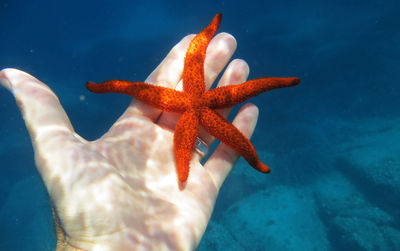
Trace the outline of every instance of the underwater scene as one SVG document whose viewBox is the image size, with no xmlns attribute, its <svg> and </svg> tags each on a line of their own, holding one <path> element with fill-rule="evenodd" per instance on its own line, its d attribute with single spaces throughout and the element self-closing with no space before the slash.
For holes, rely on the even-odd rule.
<svg viewBox="0 0 400 251">
<path fill-rule="evenodd" d="M 116 79 L 144 81 L 163 60 L 172 48 L 188 35 L 198 33 L 209 24 L 217 13 L 223 14 L 217 33 L 226 32 L 235 38 L 237 46 L 230 61 L 240 59 L 246 61 L 250 70 L 248 79 L 267 77 L 299 77 L 299 85 L 263 93 L 233 107 L 228 117 L 231 122 L 244 105 L 254 112 L 252 118 L 242 118 L 242 128 L 251 134 L 256 109 L 246 103 L 255 104 L 259 110 L 258 121 L 251 140 L 260 160 L 272 170 L 266 174 L 258 171 L 241 156 L 218 191 L 212 186 L 198 186 L 196 191 L 204 197 L 193 197 L 193 203 L 205 203 L 211 209 L 214 202 L 206 203 L 208 196 L 217 196 L 210 220 L 202 237 L 200 230 L 189 249 L 201 251 L 246 250 L 258 251 L 267 250 L 400 250 L 400 2 L 392 0 L 382 1 L 341 0 L 315 1 L 175 1 L 49 1 L 1 0 L 0 5 L 0 69 L 14 68 L 30 74 L 51 88 L 54 101 L 39 100 L 42 87 L 28 93 L 18 87 L 26 76 L 16 75 L 13 88 L 7 85 L 15 71 L 5 70 L 0 73 L 0 207 L 0 250 L 56 250 L 57 236 L 49 195 L 43 180 L 51 179 L 44 168 L 37 171 L 33 146 L 37 147 L 36 162 L 63 173 L 63 165 L 76 161 L 69 151 L 69 142 L 40 147 L 44 132 L 35 128 L 35 123 L 46 123 L 39 115 L 40 110 L 54 109 L 60 112 L 49 119 L 69 118 L 76 133 L 74 137 L 79 142 L 101 138 L 126 110 L 132 100 L 131 96 L 119 94 L 95 94 L 86 88 L 86 82 Z M 214 151 L 227 158 L 221 168 L 235 156 L 232 149 L 215 140 L 208 154 L 201 161 L 207 169 L 207 161 L 212 161 Z M 172 129 L 170 136 L 161 139 L 154 136 L 151 146 L 154 151 L 173 146 Z M 180 192 L 195 184 L 202 171 L 191 166 L 186 186 Z M 59 153 L 67 162 L 55 159 L 54 165 L 47 163 L 44 157 L 55 149 L 60 149 Z M 177 186 L 176 170 L 171 170 L 167 180 Z M 195 218 L 197 211 L 187 210 L 182 214 Z M 92 198 L 88 195 L 77 200 L 76 205 Z M 169 218 L 154 213 L 154 217 L 168 222 Z M 55 197 L 66 192 L 58 190 L 49 192 Z M 231 140 L 240 145 L 244 140 L 237 136 Z M 76 184 L 92 178 L 81 175 Z M 164 158 L 165 164 L 175 160 L 172 155 Z M 163 158 L 150 156 L 129 156 L 129 158 Z M 56 96 L 67 114 L 61 114 Z M 13 96 L 26 98 L 26 102 L 16 101 Z M 36 113 L 27 121 L 32 109 L 38 109 Z M 181 228 L 176 231 L 183 233 L 193 229 Z M 222 141 L 229 141 L 230 135 L 228 131 Z M 72 215 L 73 211 L 66 211 L 61 217 Z M 200 135 L 210 136 L 201 127 Z M 114 147 L 114 155 L 124 154 Z M 181 202 L 171 198 L 171 206 Z M 223 134 L 229 129 L 218 125 Z M 38 108 L 33 105 L 41 102 L 46 105 Z M 215 82 L 222 81 L 222 70 Z M 150 207 L 160 202 L 155 201 L 145 205 Z M 57 125 L 46 130 L 60 130 Z M 82 156 L 83 147 L 76 155 Z M 137 184 L 144 181 L 136 177 Z M 150 246 L 148 250 L 161 250 Z M 71 168 L 81 168 L 70 163 Z M 161 177 L 162 171 L 154 170 Z M 244 156 L 252 155 L 246 150 Z M 223 53 L 225 48 L 216 48 Z"/>
</svg>

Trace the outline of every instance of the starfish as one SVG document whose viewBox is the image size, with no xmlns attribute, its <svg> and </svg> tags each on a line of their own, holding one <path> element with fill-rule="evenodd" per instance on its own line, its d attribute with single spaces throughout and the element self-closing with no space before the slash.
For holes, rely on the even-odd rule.
<svg viewBox="0 0 400 251">
<path fill-rule="evenodd" d="M 223 16 L 219 13 L 215 15 L 211 23 L 192 39 L 186 53 L 184 61 L 184 69 L 182 74 L 183 90 L 179 91 L 174 89 L 158 86 L 143 82 L 133 82 L 122 80 L 111 80 L 96 84 L 89 81 L 86 85 L 89 90 L 96 93 L 119 93 L 131 95 L 136 99 L 151 106 L 165 111 L 178 113 L 182 114 L 177 123 L 174 134 L 174 145 L 176 166 L 179 182 L 186 182 L 189 173 L 191 156 L 199 130 L 199 124 L 210 134 L 229 146 L 242 156 L 252 167 L 261 172 L 266 173 L 270 172 L 270 168 L 259 160 L 256 150 L 249 140 L 235 127 L 227 120 L 217 113 L 215 109 L 227 108 L 239 104 L 252 97 L 269 90 L 297 85 L 300 81 L 297 77 L 284 78 L 278 77 L 268 77 L 255 79 L 236 85 L 225 86 L 205 91 L 204 64 L 208 44 L 216 32 Z"/>
</svg>

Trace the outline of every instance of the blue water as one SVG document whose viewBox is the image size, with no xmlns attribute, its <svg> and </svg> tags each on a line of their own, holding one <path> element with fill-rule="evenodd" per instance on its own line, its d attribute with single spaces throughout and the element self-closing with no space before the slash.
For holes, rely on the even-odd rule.
<svg viewBox="0 0 400 251">
<path fill-rule="evenodd" d="M 272 168 L 271 174 L 266 175 L 256 172 L 241 158 L 221 189 L 212 218 L 198 250 L 400 250 L 400 54 L 400 1 L 367 1 L 363 0 L 343 1 L 155 1 L 68 1 L 61 4 L 54 1 L 35 1 L 1 0 L 0 5 L 0 68 L 15 67 L 28 72 L 50 86 L 59 97 L 77 132 L 87 139 L 95 139 L 107 130 L 131 101 L 128 96 L 96 95 L 88 92 L 83 85 L 88 80 L 98 81 L 115 78 L 140 81 L 145 79 L 167 53 L 183 36 L 200 31 L 211 19 L 216 12 L 222 12 L 224 16 L 219 30 L 233 34 L 239 45 L 234 57 L 246 60 L 251 70 L 250 78 L 266 76 L 299 76 L 303 82 L 297 87 L 273 91 L 252 99 L 260 108 L 259 122 L 252 140 L 263 162 Z M 0 250 L 54 250 L 55 242 L 54 227 L 46 191 L 35 168 L 32 146 L 20 113 L 11 94 L 0 88 Z"/>
</svg>

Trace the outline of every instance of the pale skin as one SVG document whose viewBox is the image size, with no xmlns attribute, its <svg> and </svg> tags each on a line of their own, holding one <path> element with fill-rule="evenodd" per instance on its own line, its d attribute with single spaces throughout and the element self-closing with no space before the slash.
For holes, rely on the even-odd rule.
<svg viewBox="0 0 400 251">
<path fill-rule="evenodd" d="M 57 97 L 48 86 L 24 72 L 13 69 L 5 69 L 0 72 L 0 83 L 13 93 L 21 111 L 33 143 L 37 168 L 48 190 L 55 213 L 58 241 L 57 250 L 192 250 L 197 247 L 208 223 L 220 188 L 238 158 L 237 153 L 224 144 L 220 144 L 203 166 L 200 162 L 202 157 L 193 150 L 190 173 L 186 184 L 179 184 L 176 173 L 173 146 L 173 134 L 175 126 L 180 115 L 161 111 L 134 100 L 123 114 L 102 137 L 94 141 L 87 141 L 75 132 Z M 220 33 L 212 39 L 207 50 L 205 65 L 206 90 L 210 87 L 224 67 L 228 65 L 217 86 L 238 84 L 246 81 L 249 71 L 247 64 L 242 60 L 234 60 L 228 64 L 236 48 L 236 40 L 228 33 Z M 182 39 L 170 52 L 157 68 L 151 73 L 146 82 L 171 88 L 181 89 L 182 85 L 181 77 L 185 53 L 193 34 Z M 245 104 L 232 122 L 245 136 L 250 137 L 254 130 L 258 115 L 258 108 L 251 104 Z M 209 146 L 214 139 L 202 130 L 199 135 Z M 220 113 L 226 117 L 230 111 L 221 109 Z"/>
</svg>

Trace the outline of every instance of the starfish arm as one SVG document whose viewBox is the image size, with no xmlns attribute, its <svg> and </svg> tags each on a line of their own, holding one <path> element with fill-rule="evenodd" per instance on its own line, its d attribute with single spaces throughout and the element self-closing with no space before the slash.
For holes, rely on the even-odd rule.
<svg viewBox="0 0 400 251">
<path fill-rule="evenodd" d="M 203 105 L 204 105 L 212 109 L 217 109 L 231 107 L 237 104 L 239 104 L 252 97 L 256 96 L 261 93 L 274 89 L 292 86 L 296 85 L 301 81 L 295 77 L 286 78 L 274 77 L 268 77 L 266 78 L 260 78 L 248 81 L 238 85 L 233 85 L 225 86 L 217 88 L 210 90 L 203 94 L 202 99 Z"/>
<path fill-rule="evenodd" d="M 205 90 L 204 75 L 204 62 L 207 48 L 210 41 L 216 32 L 219 26 L 222 16 L 220 13 L 215 15 L 215 16 L 209 25 L 193 38 L 186 53 L 184 64 L 184 68 L 182 77 L 183 81 L 183 90 L 197 97 L 199 97 L 203 94 Z"/>
<path fill-rule="evenodd" d="M 178 122 L 175 129 L 174 138 L 175 157 L 176 165 L 178 176 L 179 182 L 184 182 L 187 180 L 189 172 L 189 165 L 191 158 L 191 153 L 195 143 L 198 132 L 198 128 L 199 122 L 194 109 L 190 109 L 183 113 Z"/>
<path fill-rule="evenodd" d="M 261 172 L 267 173 L 270 172 L 270 168 L 261 162 L 259 159 L 255 149 L 249 140 L 235 127 L 227 120 L 220 115 L 214 111 L 208 108 L 200 108 L 199 111 L 199 119 L 200 123 L 206 131 L 218 139 L 222 142 L 229 146 L 246 159 L 246 160 L 252 167 Z"/>
<path fill-rule="evenodd" d="M 86 86 L 88 90 L 97 93 L 119 93 L 126 94 L 132 96 L 136 99 L 153 107 L 157 108 L 161 110 L 175 112 L 183 112 L 191 103 L 189 95 L 185 93 L 168 88 L 157 86 L 143 82 L 133 82 L 121 80 L 112 80 L 97 84 L 91 82 L 87 82 Z"/>
</svg>

